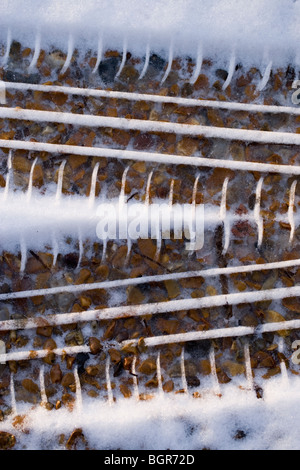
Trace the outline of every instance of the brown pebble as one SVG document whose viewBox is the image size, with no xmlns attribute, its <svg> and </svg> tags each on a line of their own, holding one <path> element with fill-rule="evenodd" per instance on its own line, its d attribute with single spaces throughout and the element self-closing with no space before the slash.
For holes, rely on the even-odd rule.
<svg viewBox="0 0 300 470">
<path fill-rule="evenodd" d="M 79 275 L 76 280 L 75 284 L 77 285 L 85 283 L 91 275 L 91 273 L 89 269 L 84 268 L 80 271 Z"/>
<path fill-rule="evenodd" d="M 91 353 L 92 354 L 98 354 L 103 348 L 101 343 L 98 338 L 94 337 L 90 337 L 89 340 L 89 345 Z"/>
<path fill-rule="evenodd" d="M 68 440 L 67 439 L 66 448 L 68 449 L 72 449 L 70 448 L 76 447 L 77 442 L 79 439 L 83 441 L 85 444 L 85 440 L 84 435 L 81 428 L 76 428 L 71 434 Z"/>
<path fill-rule="evenodd" d="M 171 380 L 169 380 L 163 384 L 163 388 L 164 392 L 168 393 L 174 390 L 174 382 Z"/>
<path fill-rule="evenodd" d="M 139 367 L 139 372 L 149 375 L 156 371 L 156 361 L 154 358 L 150 358 L 150 357 L 143 361 Z"/>
<path fill-rule="evenodd" d="M 100 265 L 95 271 L 97 278 L 98 278 L 102 280 L 107 279 L 109 273 L 109 269 L 107 265 Z"/>
<path fill-rule="evenodd" d="M 174 334 L 176 333 L 179 326 L 179 321 L 177 320 L 168 320 L 163 318 L 159 318 L 157 321 L 157 328 L 164 334 Z"/>
<path fill-rule="evenodd" d="M 58 399 L 55 405 L 55 409 L 57 409 L 61 408 L 62 402 L 59 400 Z"/>
<path fill-rule="evenodd" d="M 180 288 L 178 282 L 174 280 L 166 280 L 168 281 L 164 281 L 165 286 L 167 290 L 169 299 L 173 299 L 179 296 L 180 294 Z"/>
<path fill-rule="evenodd" d="M 39 386 L 34 382 L 30 379 L 24 379 L 22 382 L 22 386 L 28 391 L 35 394 L 39 392 Z"/>
<path fill-rule="evenodd" d="M 178 142 L 177 146 L 177 150 L 180 155 L 189 156 L 193 154 L 197 151 L 198 147 L 198 143 L 197 140 L 189 137 L 184 137 Z"/>
<path fill-rule="evenodd" d="M 62 379 L 62 372 L 59 364 L 54 364 L 56 365 L 53 365 L 50 371 L 50 378 L 52 383 L 60 383 Z"/>
<path fill-rule="evenodd" d="M 57 348 L 56 342 L 51 338 L 50 338 L 46 340 L 44 344 L 43 349 L 45 349 L 52 350 Z"/>
<path fill-rule="evenodd" d="M 144 295 L 138 287 L 133 286 L 129 286 L 127 289 L 127 299 L 129 303 L 134 304 L 138 304 L 142 303 L 145 297 Z"/>
<path fill-rule="evenodd" d="M 42 327 L 38 327 L 36 331 L 37 334 L 42 336 L 49 337 L 51 336 L 53 329 L 53 327 L 51 326 L 46 326 Z"/>
<path fill-rule="evenodd" d="M 101 370 L 101 366 L 99 365 L 88 365 L 85 369 L 86 373 L 90 376 L 97 376 Z"/>
<path fill-rule="evenodd" d="M 16 443 L 16 439 L 14 435 L 10 433 L 4 431 L 0 431 L 0 449 L 2 450 L 6 450 L 11 448 L 14 447 L 15 443 Z"/>
<path fill-rule="evenodd" d="M 121 354 L 118 350 L 114 348 L 110 348 L 108 351 L 109 354 L 112 362 L 116 364 L 120 362 L 121 360 Z"/>
<path fill-rule="evenodd" d="M 68 372 L 62 377 L 61 384 L 64 387 L 70 387 L 71 384 L 72 386 L 75 382 L 74 374 L 72 372 Z"/>
<path fill-rule="evenodd" d="M 130 398 L 132 395 L 132 393 L 128 386 L 124 384 L 120 384 L 120 388 L 119 386 L 121 392 L 125 398 Z"/>
<path fill-rule="evenodd" d="M 199 74 L 199 75 L 195 83 L 194 82 L 194 87 L 196 90 L 208 88 L 209 86 L 209 82 L 208 77 L 204 74 Z"/>
<path fill-rule="evenodd" d="M 14 170 L 24 173 L 30 172 L 32 163 L 24 156 L 24 157 L 20 155 L 15 155 L 12 162 L 12 167 L 13 165 Z"/>
<path fill-rule="evenodd" d="M 138 239 L 137 244 L 141 254 L 151 259 L 153 259 L 155 255 L 156 251 L 156 246 L 154 242 L 149 238 L 150 239 Z"/>
<path fill-rule="evenodd" d="M 55 360 L 55 354 L 53 352 L 49 352 L 43 359 L 44 362 L 50 365 L 54 364 Z"/>
<path fill-rule="evenodd" d="M 146 150 L 150 149 L 153 144 L 153 138 L 151 135 L 147 134 L 140 134 L 134 139 L 133 146 L 135 150 Z"/>
<path fill-rule="evenodd" d="M 67 369 L 71 369 L 73 366 L 75 359 L 75 357 L 69 356 L 68 357 L 67 355 L 66 360 Z"/>
</svg>

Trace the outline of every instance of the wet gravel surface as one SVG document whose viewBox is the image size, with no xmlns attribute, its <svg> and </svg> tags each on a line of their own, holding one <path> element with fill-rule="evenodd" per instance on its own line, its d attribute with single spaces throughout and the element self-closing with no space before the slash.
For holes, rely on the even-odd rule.
<svg viewBox="0 0 300 470">
<path fill-rule="evenodd" d="M 209 168 L 209 158 L 299 165 L 299 149 L 295 146 L 266 145 L 153 132 L 146 133 L 108 128 L 92 128 L 61 124 L 0 120 L 0 139 L 21 140 L 155 152 L 185 156 L 205 156 L 208 161 L 207 167 L 197 168 L 187 165 L 171 165 L 122 160 L 15 150 L 12 154 L 13 184 L 9 191 L 27 191 L 32 163 L 37 158 L 32 180 L 34 189 L 43 196 L 55 191 L 60 165 L 66 159 L 61 196 L 89 197 L 93 168 L 99 163 L 96 185 L 96 196 L 115 200 L 120 195 L 122 175 L 129 164 L 124 193 L 128 200 L 145 201 L 148 174 L 153 171 L 150 189 L 150 200 L 167 200 L 173 183 L 173 203 L 192 203 L 194 181 L 199 175 L 196 202 L 212 208 L 220 208 L 225 177 L 229 180 L 226 200 L 228 212 L 247 216 L 231 226 L 230 242 L 227 252 L 223 254 L 224 228 L 220 225 L 206 230 L 203 248 L 194 254 L 185 251 L 184 240 L 163 240 L 160 256 L 156 259 L 156 240 L 139 240 L 133 244 L 127 259 L 127 240 L 109 241 L 104 260 L 102 242 L 93 234 L 83 242 L 83 253 L 79 261 L 79 239 L 60 239 L 63 249 L 53 266 L 52 246 L 29 251 L 24 272 L 20 274 L 21 252 L 2 251 L 0 258 L 1 293 L 178 272 L 256 263 L 265 263 L 298 258 L 300 233 L 296 225 L 293 242 L 289 244 L 290 226 L 284 219 L 288 211 L 291 184 L 299 178 L 286 175 Z M 187 388 L 198 399 L 209 390 L 211 373 L 209 353 L 212 344 L 215 348 L 216 372 L 220 384 L 232 382 L 242 386 L 247 382 L 244 352 L 245 337 L 164 345 L 147 349 L 141 346 L 120 350 L 119 345 L 122 341 L 230 326 L 256 326 L 263 323 L 300 318 L 300 303 L 298 298 L 198 309 L 154 315 L 41 327 L 34 329 L 0 332 L 7 352 L 45 349 L 50 351 L 44 359 L 10 361 L 0 366 L 0 417 L 3 421 L 12 414 L 10 380 L 13 372 L 16 401 L 38 406 L 41 401 L 39 377 L 43 365 L 47 408 L 54 410 L 64 407 L 72 409 L 77 399 L 74 371 L 76 365 L 83 396 L 105 401 L 110 396 L 107 389 L 106 360 L 109 355 L 112 394 L 115 400 L 126 399 L 135 393 L 137 380 L 140 400 L 151 399 L 158 391 L 157 356 L 160 352 L 162 387 L 165 393 L 183 393 L 181 356 L 184 345 Z M 41 51 L 35 71 L 28 75 L 27 69 L 34 51 L 13 41 L 8 63 L 0 72 L 3 81 L 85 87 L 213 100 L 268 104 L 291 105 L 291 85 L 296 73 L 290 68 L 273 71 L 265 89 L 260 94 L 255 87 L 263 75 L 255 68 L 249 70 L 238 64 L 232 81 L 225 91 L 221 88 L 228 73 L 208 59 L 204 60 L 200 75 L 193 85 L 189 81 L 195 66 L 191 58 L 175 58 L 167 80 L 160 84 L 168 62 L 157 54 L 151 55 L 147 74 L 139 80 L 145 59 L 128 54 L 122 72 L 116 78 L 123 56 L 117 51 L 107 50 L 97 72 L 92 74 L 97 59 L 93 50 L 84 54 L 76 51 L 66 74 L 59 73 L 67 57 L 60 51 Z M 136 286 L 34 297 L 0 302 L 0 320 L 29 318 L 44 314 L 78 312 L 106 307 L 131 305 L 293 286 L 298 284 L 300 270 L 296 267 L 203 278 L 199 277 L 170 281 L 140 284 Z M 35 91 L 15 91 L 11 89 L 6 92 L 7 106 L 31 109 L 234 128 L 299 132 L 299 117 L 280 114 L 249 113 L 194 107 L 110 98 L 96 98 Z M 263 382 L 281 373 L 280 363 L 283 359 L 290 373 L 299 375 L 298 366 L 291 362 L 292 342 L 299 337 L 297 330 L 256 335 L 249 339 L 251 363 L 258 399 L 263 393 Z M 257 246 L 257 227 L 246 219 L 254 209 L 257 183 L 262 175 L 263 181 L 260 205 L 264 223 L 262 244 Z M 89 353 L 54 355 L 51 349 L 93 344 Z M 7 164 L 8 150 L 0 151 L 0 186 L 4 192 L 8 173 Z M 300 187 L 298 183 L 295 193 L 294 214 L 298 212 Z M 278 351 L 281 338 L 285 340 L 283 351 Z M 11 446 L 11 440 L 5 440 L 4 446 Z"/>
</svg>

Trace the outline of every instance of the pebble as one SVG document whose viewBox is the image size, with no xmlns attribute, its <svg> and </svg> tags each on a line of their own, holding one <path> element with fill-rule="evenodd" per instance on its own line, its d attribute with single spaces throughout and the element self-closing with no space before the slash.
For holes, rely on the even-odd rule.
<svg viewBox="0 0 300 470">
<path fill-rule="evenodd" d="M 103 347 L 99 339 L 95 337 L 90 337 L 89 340 L 89 345 L 91 353 L 91 354 L 95 355 L 102 351 Z"/>
<path fill-rule="evenodd" d="M 142 303 L 145 298 L 145 296 L 138 287 L 133 286 L 129 286 L 126 291 L 127 291 L 127 299 L 128 303 L 134 304 L 138 304 Z"/>
<path fill-rule="evenodd" d="M 91 275 L 91 271 L 89 269 L 85 268 L 84 268 L 82 269 L 81 269 L 78 277 L 77 278 L 75 282 L 75 286 L 76 285 L 82 284 L 87 282 Z M 76 264 L 77 266 L 77 263 Z"/>
<path fill-rule="evenodd" d="M 65 343 L 69 346 L 75 346 L 84 344 L 84 339 L 81 330 L 73 330 L 66 335 L 65 339 Z"/>
<path fill-rule="evenodd" d="M 100 62 L 98 69 L 98 72 L 101 78 L 106 85 L 109 84 L 113 83 L 119 67 L 122 60 L 118 57 L 110 57 Z"/>
<path fill-rule="evenodd" d="M 71 434 L 66 443 L 66 448 L 69 449 L 76 448 L 76 445 L 80 439 L 85 445 L 86 441 L 83 432 L 81 428 L 76 428 Z"/>
<path fill-rule="evenodd" d="M 267 322 L 283 322 L 286 320 L 285 317 L 278 312 L 274 310 L 267 310 L 267 311 L 265 314 L 265 318 Z M 290 332 L 289 330 L 282 330 L 277 332 L 277 334 L 280 336 L 287 336 L 291 333 Z"/>
<path fill-rule="evenodd" d="M 209 87 L 209 81 L 208 77 L 204 74 L 202 73 L 201 75 L 200 73 L 194 85 L 195 90 L 208 89 Z"/>
<path fill-rule="evenodd" d="M 55 363 L 56 358 L 55 354 L 51 352 L 49 352 L 43 359 L 43 361 L 47 364 L 51 365 Z"/>
<path fill-rule="evenodd" d="M 75 380 L 74 375 L 72 372 L 66 372 L 68 373 L 64 374 L 61 380 L 61 385 L 66 388 L 69 387 L 69 389 L 71 385 L 75 384 Z"/>
<path fill-rule="evenodd" d="M 8 432 L 2 431 L 0 431 L 0 448 L 1 450 L 5 450 L 10 449 L 14 447 L 16 443 L 16 437 L 12 434 Z"/>
<path fill-rule="evenodd" d="M 169 393 L 173 391 L 174 389 L 174 382 L 171 380 L 169 380 L 165 382 L 162 387 L 163 387 L 163 391 L 167 393 Z"/>
<path fill-rule="evenodd" d="M 133 144 L 133 148 L 136 150 L 149 150 L 153 145 L 154 141 L 153 137 L 149 134 L 140 134 L 134 139 Z"/>
<path fill-rule="evenodd" d="M 275 362 L 271 354 L 268 353 L 264 351 L 258 351 L 251 356 L 251 367 L 254 368 L 272 368 L 275 366 Z"/>
<path fill-rule="evenodd" d="M 55 67 L 61 67 L 64 65 L 66 58 L 65 54 L 60 51 L 53 51 L 55 52 L 51 52 L 46 58 L 47 63 L 48 62 L 50 66 Z"/>
<path fill-rule="evenodd" d="M 52 383 L 60 383 L 63 375 L 59 364 L 54 364 L 56 365 L 53 365 L 50 371 L 50 378 Z"/>
<path fill-rule="evenodd" d="M 234 376 L 242 374 L 245 372 L 245 368 L 244 364 L 233 361 L 228 360 L 223 362 L 222 365 L 226 372 L 228 372 L 230 376 Z"/>
<path fill-rule="evenodd" d="M 163 318 L 159 318 L 157 321 L 156 326 L 161 333 L 166 334 L 175 334 L 177 331 L 179 327 L 180 323 L 178 320 L 168 320 Z"/>
<path fill-rule="evenodd" d="M 35 394 L 39 393 L 39 386 L 31 379 L 27 378 L 22 380 L 22 385 L 25 389 L 26 390 L 31 393 Z"/>
<path fill-rule="evenodd" d="M 219 383 L 223 384 L 227 383 L 231 381 L 231 379 L 226 373 L 226 372 L 221 369 L 217 369 L 217 376 Z"/>
<path fill-rule="evenodd" d="M 153 259 L 155 255 L 156 251 L 156 246 L 152 239 L 138 239 L 137 244 L 141 254 L 151 259 Z"/>
<path fill-rule="evenodd" d="M 142 362 L 138 368 L 138 370 L 139 372 L 144 374 L 149 375 L 156 371 L 156 361 L 154 358 L 148 357 L 147 359 Z"/>
<path fill-rule="evenodd" d="M 179 296 L 180 294 L 180 287 L 178 282 L 174 280 L 166 280 L 168 281 L 164 281 L 165 287 L 166 287 L 169 299 L 173 299 Z"/>
<path fill-rule="evenodd" d="M 125 384 L 120 384 L 120 386 L 119 387 L 121 392 L 125 399 L 126 398 L 130 398 L 132 395 L 132 393 L 128 386 Z"/>
<path fill-rule="evenodd" d="M 120 362 L 122 358 L 121 354 L 118 350 L 114 348 L 110 348 L 108 351 L 108 352 L 110 356 L 111 361 L 116 364 Z"/>
<path fill-rule="evenodd" d="M 192 387 L 196 387 L 200 386 L 200 379 L 196 376 L 192 376 L 188 375 L 186 378 L 187 384 L 188 386 L 194 388 Z"/>
<path fill-rule="evenodd" d="M 184 137 L 177 143 L 176 147 L 177 153 L 180 155 L 189 156 L 195 153 L 198 149 L 198 143 L 197 139 L 194 139 L 190 137 Z"/>
<path fill-rule="evenodd" d="M 55 341 L 51 338 L 50 338 L 46 340 L 43 346 L 43 350 L 44 349 L 52 350 L 57 348 L 57 345 Z"/>
<path fill-rule="evenodd" d="M 282 305 L 288 309 L 289 310 L 294 312 L 298 314 L 300 314 L 300 302 L 298 298 L 296 296 L 295 298 L 291 297 L 282 300 Z"/>
<path fill-rule="evenodd" d="M 85 369 L 87 374 L 90 376 L 94 377 L 98 375 L 101 371 L 101 365 L 97 364 L 95 365 L 88 365 Z"/>
</svg>

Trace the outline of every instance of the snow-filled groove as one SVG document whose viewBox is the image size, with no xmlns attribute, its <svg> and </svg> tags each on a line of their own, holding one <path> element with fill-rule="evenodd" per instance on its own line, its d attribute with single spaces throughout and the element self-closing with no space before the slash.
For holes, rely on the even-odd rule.
<svg viewBox="0 0 300 470">
<path fill-rule="evenodd" d="M 72 58 L 74 50 L 74 39 L 72 34 L 70 34 L 68 40 L 68 50 L 66 59 L 61 71 L 62 74 L 64 74 L 67 70 L 70 65 Z"/>
<path fill-rule="evenodd" d="M 28 72 L 31 72 L 34 68 L 35 67 L 40 54 L 41 48 L 41 33 L 39 29 L 36 34 L 35 40 L 35 44 L 34 53 L 32 59 L 28 68 Z"/>
</svg>

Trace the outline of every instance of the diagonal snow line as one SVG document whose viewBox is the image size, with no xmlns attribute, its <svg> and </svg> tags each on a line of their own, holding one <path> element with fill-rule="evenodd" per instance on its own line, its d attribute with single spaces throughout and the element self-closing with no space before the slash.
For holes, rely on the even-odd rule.
<svg viewBox="0 0 300 470">
<path fill-rule="evenodd" d="M 16 361 L 30 359 L 39 359 L 44 358 L 50 353 L 54 353 L 55 355 L 76 354 L 84 352 L 86 353 L 90 353 L 90 347 L 85 345 L 81 346 L 71 346 L 63 348 L 58 348 L 51 350 L 47 349 L 35 350 L 30 350 L 14 351 L 3 354 L 0 355 L 0 362 L 1 360 L 5 361 L 16 360 Z"/>
<path fill-rule="evenodd" d="M 162 79 L 160 83 L 161 85 L 164 83 L 168 76 L 171 70 L 173 59 L 173 48 L 174 48 L 173 44 L 173 40 L 171 40 L 169 50 L 168 64 L 166 70 Z"/>
<path fill-rule="evenodd" d="M 241 326 L 221 328 L 199 331 L 194 331 L 167 335 L 155 336 L 147 338 L 143 338 L 146 346 L 149 347 L 157 346 L 166 344 L 181 343 L 192 341 L 208 340 L 229 337 L 236 337 L 260 334 L 267 332 L 275 332 L 283 330 L 291 330 L 300 328 L 300 319 L 292 320 L 262 324 L 256 327 L 248 326 Z M 134 345 L 138 343 L 139 339 L 125 340 L 121 343 L 122 347 L 126 347 L 128 345 Z"/>
<path fill-rule="evenodd" d="M 213 388 L 216 394 L 219 395 L 221 391 L 217 373 L 215 357 L 215 351 L 213 343 L 210 348 L 209 355 L 210 364 L 211 370 L 211 377 L 213 381 Z"/>
<path fill-rule="evenodd" d="M 288 260 L 283 261 L 259 264 L 226 267 L 222 268 L 213 268 L 202 270 L 195 270 L 158 275 L 146 276 L 134 278 L 112 280 L 76 285 L 69 285 L 53 287 L 41 289 L 18 291 L 0 294 L 0 301 L 11 300 L 16 299 L 58 294 L 66 292 L 70 292 L 74 293 L 98 289 L 106 289 L 139 284 L 158 282 L 162 282 L 168 280 L 176 280 L 185 279 L 193 277 L 202 277 L 204 278 L 222 275 L 226 275 L 260 271 L 295 267 L 300 265 L 300 259 Z"/>
<path fill-rule="evenodd" d="M 113 98 L 118 99 L 124 99 L 132 101 L 138 101 L 140 100 L 161 103 L 171 103 L 183 106 L 209 107 L 212 108 L 225 109 L 235 111 L 243 111 L 269 113 L 282 113 L 296 115 L 300 115 L 300 108 L 296 106 L 284 106 L 257 104 L 234 102 L 220 101 L 166 96 L 161 95 L 137 93 L 113 91 L 108 90 L 73 87 L 53 85 L 34 84 L 9 82 L 4 82 L 6 89 L 10 89 L 26 91 L 58 92 L 66 94 L 109 99 Z"/>
<path fill-rule="evenodd" d="M 273 173 L 295 175 L 300 175 L 300 166 L 290 165 L 278 165 L 263 163 L 217 159 L 194 156 L 190 157 L 173 154 L 165 154 L 154 152 L 146 152 L 127 150 L 123 150 L 100 147 L 87 147 L 62 144 L 54 144 L 39 142 L 0 139 L 0 148 L 21 149 L 38 152 L 43 151 L 51 153 L 69 154 L 82 156 L 116 158 L 127 160 L 131 160 L 162 163 L 176 165 L 190 165 L 199 167 L 222 168 L 226 168 L 241 171 L 252 171 Z"/>
<path fill-rule="evenodd" d="M 150 44 L 148 41 L 147 45 L 146 50 L 145 60 L 143 68 L 139 77 L 139 79 L 142 79 L 146 73 L 149 64 L 150 54 Z"/>
<path fill-rule="evenodd" d="M 272 66 L 272 61 L 269 61 L 269 62 L 266 68 L 263 76 L 257 87 L 258 92 L 259 91 L 262 91 L 265 87 L 270 77 Z"/>
<path fill-rule="evenodd" d="M 124 67 L 126 61 L 127 53 L 127 39 L 125 38 L 123 42 L 123 49 L 122 60 L 118 71 L 116 75 L 116 77 L 119 77 Z"/>
<path fill-rule="evenodd" d="M 92 72 L 92 73 L 96 73 L 97 70 L 101 61 L 102 57 L 102 53 L 103 43 L 102 36 L 99 32 L 98 41 L 98 43 L 97 58 L 95 66 Z"/>
<path fill-rule="evenodd" d="M 192 76 L 189 83 L 194 84 L 197 80 L 201 70 L 203 58 L 202 49 L 202 44 L 199 44 L 197 50 L 197 56 L 195 68 Z"/>
<path fill-rule="evenodd" d="M 106 380 L 106 385 L 108 396 L 108 401 L 109 405 L 112 405 L 113 403 L 113 397 L 112 386 L 110 376 L 110 367 L 111 365 L 110 356 L 108 353 L 106 360 L 105 368 Z"/>
<path fill-rule="evenodd" d="M 74 50 L 74 39 L 72 34 L 69 34 L 68 43 L 68 50 L 66 59 L 64 64 L 62 68 L 60 73 L 63 74 L 65 73 L 69 66 L 71 62 Z"/>
<path fill-rule="evenodd" d="M 11 29 L 9 28 L 7 32 L 7 39 L 6 50 L 4 56 L 2 58 L 2 66 L 4 66 L 6 65 L 8 60 L 11 47 L 12 39 Z"/>
<path fill-rule="evenodd" d="M 271 300 L 279 300 L 300 295 L 300 285 L 296 286 L 270 289 L 265 290 L 224 294 L 206 297 L 174 300 L 135 305 L 110 307 L 99 309 L 68 313 L 50 314 L 33 318 L 6 320 L 0 321 L 0 331 L 4 331 L 20 329 L 27 329 L 36 328 L 42 326 L 54 326 L 79 322 L 87 322 L 95 320 L 99 321 L 106 320 L 153 315 L 186 310 L 203 308 L 218 307 L 226 305 L 236 305 L 240 304 Z"/>
<path fill-rule="evenodd" d="M 287 321 L 266 323 L 256 326 L 240 326 L 220 328 L 198 331 L 200 330 L 181 333 L 143 338 L 144 342 L 147 347 L 152 347 L 166 344 L 181 343 L 192 341 L 210 340 L 215 339 L 229 337 L 237 337 L 253 335 L 269 332 L 277 332 L 283 330 L 291 330 L 300 328 L 300 319 Z M 55 355 L 76 354 L 83 352 L 90 353 L 90 347 L 86 345 L 80 346 L 71 346 L 63 348 L 34 350 L 11 351 L 6 353 L 0 354 L 0 362 L 4 363 L 11 360 L 15 360 L 38 359 L 46 357 L 50 353 L 54 353 Z M 134 345 L 138 343 L 139 338 L 126 340 L 116 344 L 115 347 L 122 349 L 129 345 Z M 249 359 L 249 350 L 246 350 L 246 359 L 249 364 L 249 375 L 251 371 Z M 109 369 L 109 362 L 105 364 Z M 132 371 L 134 372 L 134 367 Z"/>
<path fill-rule="evenodd" d="M 229 64 L 228 75 L 222 87 L 223 90 L 225 90 L 229 85 L 232 79 L 233 74 L 234 74 L 236 63 L 235 51 L 232 51 Z"/>
<path fill-rule="evenodd" d="M 289 241 L 290 243 L 293 241 L 295 229 L 294 211 L 295 201 L 295 194 L 297 182 L 297 180 L 294 180 L 291 186 L 290 190 L 290 194 L 288 212 L 288 218 L 291 228 L 290 233 L 290 237 Z"/>
<path fill-rule="evenodd" d="M 218 138 L 228 140 L 235 140 L 248 142 L 269 143 L 284 145 L 300 145 L 300 134 L 289 132 L 268 131 L 228 128 L 187 124 L 159 121 L 148 121 L 136 119 L 131 119 L 93 115 L 78 114 L 63 112 L 46 111 L 17 108 L 10 108 L 0 107 L 0 118 L 5 119 L 14 119 L 27 121 L 44 122 L 51 122 L 68 124 L 91 127 L 107 127 L 116 129 L 133 130 L 137 130 L 145 132 L 157 132 L 174 133 L 182 135 L 200 136 L 208 138 Z"/>
<path fill-rule="evenodd" d="M 36 34 L 35 45 L 34 53 L 30 64 L 28 68 L 28 72 L 31 72 L 34 68 L 36 64 L 40 54 L 41 46 L 41 34 L 39 29 Z"/>
<path fill-rule="evenodd" d="M 257 226 L 258 236 L 258 247 L 261 246 L 263 238 L 263 218 L 262 218 L 260 213 L 261 205 L 261 193 L 263 181 L 263 177 L 261 177 L 258 182 L 257 184 L 256 191 L 256 200 L 254 210 L 254 218 L 256 222 Z"/>
<path fill-rule="evenodd" d="M 12 412 L 13 416 L 17 414 L 17 407 L 15 393 L 14 377 L 14 373 L 11 373 L 10 376 L 10 386 L 11 404 Z"/>
<path fill-rule="evenodd" d="M 250 390 L 253 390 L 253 375 L 251 365 L 250 352 L 249 343 L 248 339 L 247 339 L 244 346 L 244 354 L 246 378 L 247 378 L 248 386 Z"/>
</svg>

